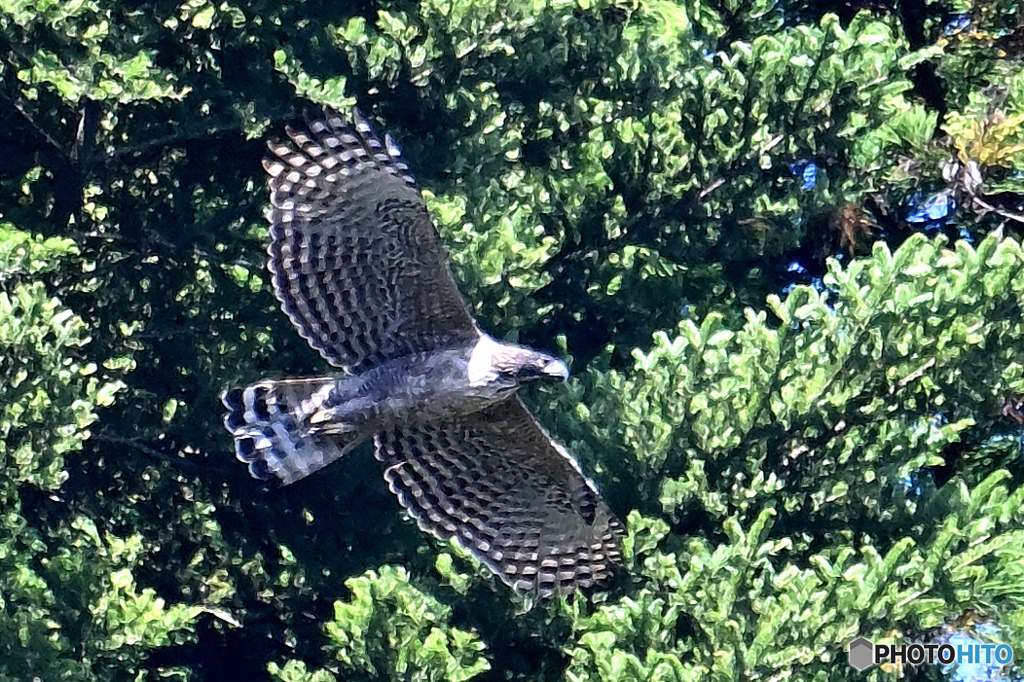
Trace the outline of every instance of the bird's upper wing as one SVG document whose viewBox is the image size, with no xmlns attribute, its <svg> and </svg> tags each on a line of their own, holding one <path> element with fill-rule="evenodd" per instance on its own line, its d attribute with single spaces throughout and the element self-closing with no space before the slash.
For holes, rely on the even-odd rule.
<svg viewBox="0 0 1024 682">
<path fill-rule="evenodd" d="M 356 111 L 351 123 L 334 113 L 309 124 L 309 132 L 287 129 L 288 141 L 269 144 L 273 157 L 264 161 L 271 190 L 269 265 L 275 294 L 299 332 L 330 364 L 355 371 L 392 357 L 472 340 L 480 333 L 447 268 L 447 254 L 408 169 L 389 136 L 383 143 Z"/>
<path fill-rule="evenodd" d="M 543 598 L 605 581 L 621 558 L 622 526 L 569 453 L 553 441 L 516 396 L 481 411 L 446 421 L 393 428 L 375 436 L 376 456 L 388 466 L 384 476 L 402 504 L 423 529 L 445 539 L 454 537 L 514 589 L 537 593 Z"/>
</svg>

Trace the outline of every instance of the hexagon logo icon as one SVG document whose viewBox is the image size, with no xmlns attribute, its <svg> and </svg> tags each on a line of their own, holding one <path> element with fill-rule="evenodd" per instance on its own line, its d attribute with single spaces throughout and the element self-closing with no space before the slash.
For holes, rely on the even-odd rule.
<svg viewBox="0 0 1024 682">
<path fill-rule="evenodd" d="M 864 637 L 859 637 L 849 643 L 848 652 L 850 665 L 858 670 L 864 670 L 874 664 L 874 646 L 872 642 Z"/>
</svg>

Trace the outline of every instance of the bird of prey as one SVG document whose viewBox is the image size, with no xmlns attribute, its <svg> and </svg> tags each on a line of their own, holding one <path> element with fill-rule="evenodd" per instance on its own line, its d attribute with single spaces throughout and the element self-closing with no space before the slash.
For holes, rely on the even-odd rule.
<svg viewBox="0 0 1024 682">
<path fill-rule="evenodd" d="M 340 372 L 321 377 L 262 382 L 225 392 L 226 426 L 234 438 L 236 454 L 257 478 L 276 478 L 286 485 L 310 475 L 371 437 L 390 489 L 421 528 L 443 539 L 453 538 L 514 589 L 547 598 L 606 581 L 621 558 L 622 526 L 572 456 L 549 436 L 515 394 L 524 382 L 567 379 L 566 364 L 547 354 L 496 340 L 479 329 L 448 270 L 446 251 L 408 168 L 390 135 L 382 141 L 356 110 L 350 120 L 329 112 L 300 130 L 287 128 L 287 141 L 269 143 L 271 157 L 263 161 L 271 188 L 269 268 L 276 297 L 301 336 Z"/>
</svg>

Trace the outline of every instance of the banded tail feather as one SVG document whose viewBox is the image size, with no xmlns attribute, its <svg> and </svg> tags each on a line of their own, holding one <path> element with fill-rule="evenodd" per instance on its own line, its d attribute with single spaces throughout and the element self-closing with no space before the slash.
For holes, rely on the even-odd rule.
<svg viewBox="0 0 1024 682">
<path fill-rule="evenodd" d="M 223 423 L 234 439 L 236 457 L 247 465 L 252 476 L 261 479 L 277 478 L 285 486 L 304 478 L 348 453 L 371 435 L 372 431 L 339 421 L 318 422 L 318 416 L 331 404 L 332 394 L 336 394 L 337 379 L 330 377 L 260 382 L 249 387 L 229 389 L 222 396 L 222 402 L 228 411 Z"/>
</svg>

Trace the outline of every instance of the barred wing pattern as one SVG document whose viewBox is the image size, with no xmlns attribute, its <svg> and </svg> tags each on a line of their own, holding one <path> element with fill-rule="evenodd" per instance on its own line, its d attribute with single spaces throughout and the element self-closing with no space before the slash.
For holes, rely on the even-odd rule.
<svg viewBox="0 0 1024 682">
<path fill-rule="evenodd" d="M 375 436 L 376 456 L 387 466 L 385 477 L 389 486 L 421 528 L 445 539 L 454 537 L 514 589 L 538 593 L 544 599 L 607 580 L 620 558 L 622 526 L 570 455 L 550 438 L 516 396 L 489 408 L 444 422 L 396 427 Z"/>
<path fill-rule="evenodd" d="M 383 142 L 356 111 L 352 124 L 335 114 L 309 123 L 309 133 L 288 128 L 288 142 L 268 145 L 275 158 L 264 161 L 271 188 L 269 266 L 275 293 L 299 333 L 331 364 L 354 372 L 408 353 L 447 347 L 475 340 L 480 333 L 449 272 L 444 247 L 404 161 L 389 136 Z"/>
</svg>

